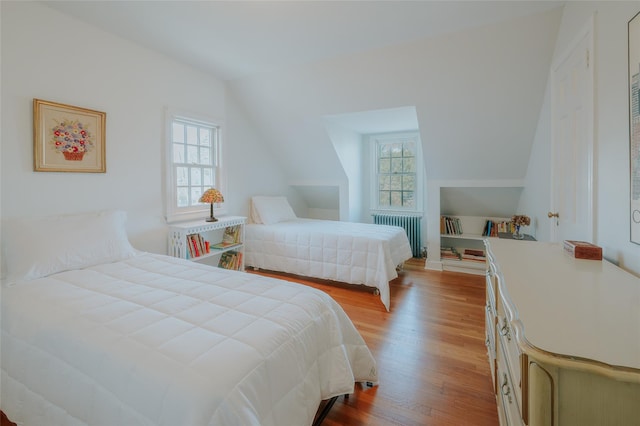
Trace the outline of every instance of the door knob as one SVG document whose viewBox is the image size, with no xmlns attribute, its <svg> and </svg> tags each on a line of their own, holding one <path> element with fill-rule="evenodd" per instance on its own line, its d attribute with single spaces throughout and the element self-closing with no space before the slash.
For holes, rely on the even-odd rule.
<svg viewBox="0 0 640 426">
<path fill-rule="evenodd" d="M 554 217 L 559 218 L 559 214 L 557 211 L 556 213 L 548 212 L 548 217 L 550 218 Z"/>
</svg>

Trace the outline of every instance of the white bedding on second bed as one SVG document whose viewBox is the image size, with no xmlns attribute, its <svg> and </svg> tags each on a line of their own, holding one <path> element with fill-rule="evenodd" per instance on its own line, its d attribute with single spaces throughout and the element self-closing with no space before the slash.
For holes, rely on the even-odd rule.
<svg viewBox="0 0 640 426">
<path fill-rule="evenodd" d="M 397 277 L 396 267 L 412 257 L 412 251 L 405 231 L 402 227 L 347 222 L 298 218 L 267 225 L 263 224 L 247 224 L 245 228 L 245 265 L 253 267 L 354 284 L 361 284 L 377 288 L 384 306 L 389 310 L 390 300 L 389 281 Z"/>
<path fill-rule="evenodd" d="M 42 425 L 302 425 L 311 423 L 320 400 L 353 391 L 354 381 L 377 381 L 375 362 L 361 337 L 340 306 L 325 293 L 299 285 L 246 273 L 224 270 L 161 255 L 142 254 L 126 260 L 58 273 L 4 288 L 2 294 L 2 365 L 1 408 L 12 421 L 33 426 Z"/>
</svg>

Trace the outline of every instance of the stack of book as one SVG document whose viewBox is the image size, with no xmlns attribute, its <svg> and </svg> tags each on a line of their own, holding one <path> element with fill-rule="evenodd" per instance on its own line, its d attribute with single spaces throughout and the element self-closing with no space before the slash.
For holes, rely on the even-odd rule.
<svg viewBox="0 0 640 426">
<path fill-rule="evenodd" d="M 462 226 L 460 219 L 456 217 L 441 216 L 440 229 L 441 227 L 441 234 L 456 235 L 460 235 L 463 233 Z"/>
<path fill-rule="evenodd" d="M 242 253 L 234 251 L 228 251 L 223 253 L 222 254 L 218 266 L 221 268 L 235 270 L 239 270 L 242 264 Z"/>
<path fill-rule="evenodd" d="M 455 248 L 451 247 L 441 247 L 441 258 L 442 260 L 446 259 L 459 260 L 461 259 L 460 255 Z"/>
<path fill-rule="evenodd" d="M 209 253 L 210 249 L 209 242 L 204 240 L 204 239 L 201 235 L 196 233 L 187 235 L 187 242 L 188 258 L 196 258 Z"/>
<path fill-rule="evenodd" d="M 499 233 L 512 233 L 515 231 L 515 227 L 511 221 L 504 221 L 498 222 L 491 220 L 487 220 L 484 227 L 482 235 L 485 236 L 497 237 Z"/>
<path fill-rule="evenodd" d="M 486 262 L 486 258 L 485 253 L 483 250 L 479 249 L 464 249 L 463 253 L 461 255 L 461 259 L 467 261 L 482 262 Z"/>
</svg>

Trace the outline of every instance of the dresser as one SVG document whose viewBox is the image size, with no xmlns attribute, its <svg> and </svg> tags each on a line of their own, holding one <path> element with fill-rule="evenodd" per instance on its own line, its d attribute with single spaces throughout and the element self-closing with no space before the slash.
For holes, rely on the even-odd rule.
<svg viewBox="0 0 640 426">
<path fill-rule="evenodd" d="M 543 242 L 487 239 L 486 312 L 486 341 L 501 425 L 559 426 L 616 425 L 625 426 L 640 425 L 640 279 L 606 261 L 575 259 L 563 251 L 562 245 Z"/>
</svg>

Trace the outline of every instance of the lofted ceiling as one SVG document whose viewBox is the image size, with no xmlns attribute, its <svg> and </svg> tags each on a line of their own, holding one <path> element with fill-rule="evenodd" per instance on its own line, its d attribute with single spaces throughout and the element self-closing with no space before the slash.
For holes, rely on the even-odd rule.
<svg viewBox="0 0 640 426">
<path fill-rule="evenodd" d="M 254 74 L 403 43 L 490 24 L 555 8 L 563 2 L 514 0 L 510 1 L 402 1 L 398 0 L 378 1 L 271 1 L 267 0 L 257 1 L 155 1 L 151 0 L 121 1 L 88 0 L 78 1 L 47 1 L 43 4 L 91 24 L 201 69 L 206 70 L 225 80 L 241 78 Z"/>
<path fill-rule="evenodd" d="M 318 185 L 349 182 L 349 167 L 341 162 L 327 122 L 363 133 L 377 129 L 392 130 L 403 121 L 394 115 L 381 116 L 380 111 L 412 110 L 411 120 L 420 131 L 427 178 L 449 180 L 524 179 L 547 85 L 547 79 L 564 2 L 552 1 L 266 1 L 44 1 L 52 8 L 209 73 L 227 82 L 227 96 L 237 99 L 270 150 L 284 155 L 276 155 L 290 182 L 308 182 Z"/>
</svg>

